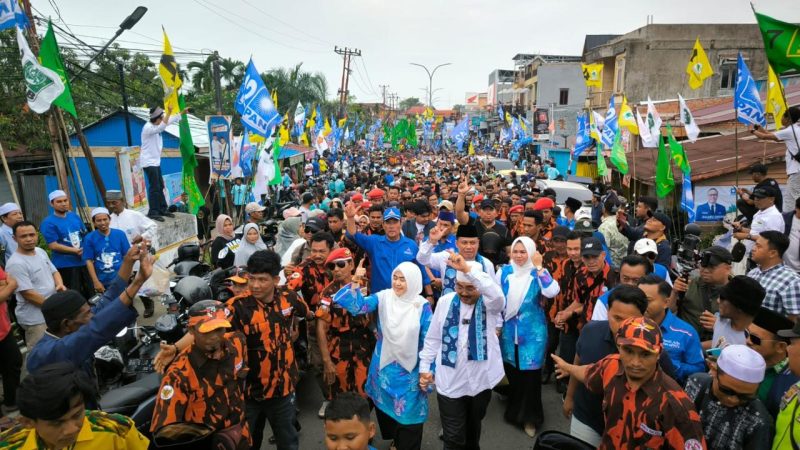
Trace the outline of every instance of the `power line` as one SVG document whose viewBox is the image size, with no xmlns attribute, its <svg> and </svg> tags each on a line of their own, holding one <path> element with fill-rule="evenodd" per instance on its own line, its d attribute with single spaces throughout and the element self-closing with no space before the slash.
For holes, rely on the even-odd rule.
<svg viewBox="0 0 800 450">
<path fill-rule="evenodd" d="M 220 12 L 207 5 L 203 0 L 193 0 L 195 3 L 209 11 L 213 14 L 234 25 L 240 29 L 242 29 L 276 44 L 290 49 L 308 53 L 327 53 L 324 51 L 320 51 L 308 50 L 292 46 L 282 43 L 259 32 L 244 26 L 240 23 L 234 21 Z M 229 11 L 224 11 L 228 14 L 230 14 L 248 22 L 255 23 L 255 22 L 248 18 Z M 263 24 L 257 23 L 255 24 L 259 26 L 263 26 Z"/>
<path fill-rule="evenodd" d="M 253 9 L 291 29 L 296 30 L 299 35 L 301 40 L 305 40 L 312 45 L 322 45 L 328 47 L 333 43 L 316 37 L 305 31 L 298 28 L 291 24 L 286 22 L 262 9 L 246 0 L 240 0 Z M 282 34 L 291 39 L 299 39 L 273 29 L 271 31 Z M 317 41 L 317 42 L 310 41 L 306 39 L 306 36 L 310 37 Z"/>
<path fill-rule="evenodd" d="M 366 77 L 370 87 L 373 91 L 375 95 L 380 96 L 380 94 L 373 88 L 374 84 L 371 79 L 368 72 L 365 62 L 364 56 L 362 55 L 360 59 L 361 61 L 362 66 L 366 75 Z"/>
</svg>

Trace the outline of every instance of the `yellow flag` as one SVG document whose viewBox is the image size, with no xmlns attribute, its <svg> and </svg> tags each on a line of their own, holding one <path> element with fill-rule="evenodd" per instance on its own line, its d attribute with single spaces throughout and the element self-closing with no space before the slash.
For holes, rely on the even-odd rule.
<svg viewBox="0 0 800 450">
<path fill-rule="evenodd" d="M 272 98 L 272 100 L 275 106 L 276 111 L 278 107 L 278 100 L 277 91 L 275 90 L 274 89 L 271 96 Z"/>
<path fill-rule="evenodd" d="M 437 123 L 438 124 L 443 122 L 444 117 L 442 116 L 438 116 L 437 118 L 436 116 L 435 123 Z"/>
<path fill-rule="evenodd" d="M 519 124 L 523 131 L 527 131 L 528 129 L 524 119 L 523 121 L 523 119 L 522 116 L 519 116 Z"/>
<path fill-rule="evenodd" d="M 623 102 L 621 107 L 619 119 L 618 124 L 620 128 L 625 127 L 632 133 L 639 136 L 639 131 L 637 122 L 635 117 L 630 107 L 627 102 L 627 98 L 623 96 Z"/>
<path fill-rule="evenodd" d="M 433 110 L 429 107 L 426 107 L 424 114 L 425 119 L 429 119 L 428 120 L 432 118 L 434 114 Z"/>
<path fill-rule="evenodd" d="M 511 125 L 512 121 L 512 119 L 511 115 L 507 112 L 505 112 L 505 119 L 508 125 Z"/>
<path fill-rule="evenodd" d="M 470 141 L 468 149 L 468 154 L 471 155 L 475 155 L 475 150 L 472 141 Z"/>
<path fill-rule="evenodd" d="M 309 146 L 309 143 L 308 138 L 306 132 L 303 132 L 298 140 L 306 146 Z"/>
<path fill-rule="evenodd" d="M 281 125 L 279 132 L 280 143 L 281 147 L 289 141 L 289 133 L 287 129 L 284 125 Z"/>
<path fill-rule="evenodd" d="M 347 121 L 347 117 L 346 116 L 343 118 L 338 120 L 338 127 L 341 128 L 344 126 Z"/>
<path fill-rule="evenodd" d="M 601 63 L 596 63 L 594 64 L 582 64 L 582 70 L 585 83 L 587 87 L 595 87 L 602 88 L 602 81 L 603 69 L 604 65 Z"/>
<path fill-rule="evenodd" d="M 699 38 L 697 38 L 693 48 L 692 54 L 686 68 L 686 72 L 688 76 L 688 83 L 691 89 L 697 89 L 701 87 L 705 79 L 713 75 L 713 70 L 706 54 L 706 53 L 700 43 Z"/>
<path fill-rule="evenodd" d="M 766 112 L 772 114 L 777 129 L 781 129 L 781 120 L 787 110 L 787 105 L 781 89 L 780 82 L 770 64 L 768 71 L 768 84 L 767 91 Z"/>
<path fill-rule="evenodd" d="M 179 75 L 177 66 L 169 39 L 162 27 L 164 42 L 164 47 L 159 66 L 159 73 L 164 90 L 164 109 L 176 113 L 180 110 L 178 104 L 178 92 L 182 85 L 182 81 Z"/>
<path fill-rule="evenodd" d="M 327 118 L 325 118 L 324 126 L 323 131 L 323 135 L 325 136 L 329 135 L 332 131 L 332 129 L 329 122 Z"/>
<path fill-rule="evenodd" d="M 589 114 L 590 136 L 598 142 L 598 146 L 601 141 L 601 137 L 595 117 L 596 112 L 590 110 Z"/>
</svg>

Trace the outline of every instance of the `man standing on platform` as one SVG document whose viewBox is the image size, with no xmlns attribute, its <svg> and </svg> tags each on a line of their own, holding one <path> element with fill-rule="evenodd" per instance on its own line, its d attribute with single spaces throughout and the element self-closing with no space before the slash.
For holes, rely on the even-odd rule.
<svg viewBox="0 0 800 450">
<path fill-rule="evenodd" d="M 168 206 L 163 193 L 164 187 L 160 164 L 162 155 L 163 141 L 161 134 L 167 126 L 177 123 L 180 119 L 180 115 L 172 116 L 172 109 L 168 107 L 166 114 L 161 107 L 150 108 L 150 121 L 143 126 L 141 134 L 141 141 L 140 162 L 147 180 L 148 187 L 149 217 L 155 220 L 163 221 L 163 216 L 174 217 L 173 213 L 168 212 Z M 180 114 L 186 113 L 186 108 Z"/>
</svg>

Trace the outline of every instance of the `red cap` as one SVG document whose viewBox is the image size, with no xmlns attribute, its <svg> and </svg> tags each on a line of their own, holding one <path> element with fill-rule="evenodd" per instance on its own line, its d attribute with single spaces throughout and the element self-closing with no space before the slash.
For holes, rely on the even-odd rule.
<svg viewBox="0 0 800 450">
<path fill-rule="evenodd" d="M 475 196 L 474 196 L 472 200 L 473 203 L 477 203 L 481 202 L 484 198 L 484 196 L 483 194 L 479 194 Z"/>
<path fill-rule="evenodd" d="M 415 184 L 412 189 L 412 191 L 416 192 L 417 191 L 421 188 L 421 185 L 417 184 Z"/>
<path fill-rule="evenodd" d="M 534 204 L 534 210 L 540 211 L 541 210 L 547 209 L 551 209 L 555 206 L 553 200 L 547 197 L 542 197 L 544 198 L 539 198 Z"/>
<path fill-rule="evenodd" d="M 362 194 L 361 193 L 357 193 L 351 196 L 351 201 L 358 201 L 363 202 L 364 198 Z"/>
<path fill-rule="evenodd" d="M 508 210 L 509 214 L 518 213 L 523 213 L 524 211 L 524 207 L 521 205 L 515 205 Z"/>
<path fill-rule="evenodd" d="M 368 210 L 372 205 L 372 203 L 367 201 L 363 202 L 362 202 L 360 206 L 361 210 L 364 211 Z"/>
<path fill-rule="evenodd" d="M 660 353 L 662 349 L 662 335 L 659 327 L 655 322 L 648 318 L 644 317 L 628 318 L 621 324 L 616 336 L 617 345 L 629 345 L 639 347 L 653 353 Z"/>
<path fill-rule="evenodd" d="M 326 260 L 326 264 L 339 260 L 353 259 L 351 251 L 347 248 L 338 248 L 331 251 L 331 252 Z"/>
<path fill-rule="evenodd" d="M 371 190 L 367 193 L 367 197 L 370 199 L 378 199 L 382 198 L 385 194 L 384 190 L 378 189 L 376 188 Z"/>
</svg>

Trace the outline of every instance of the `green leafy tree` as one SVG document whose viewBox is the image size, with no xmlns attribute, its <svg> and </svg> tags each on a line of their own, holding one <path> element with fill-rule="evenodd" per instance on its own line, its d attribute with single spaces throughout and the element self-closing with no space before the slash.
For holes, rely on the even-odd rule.
<svg viewBox="0 0 800 450">
<path fill-rule="evenodd" d="M 405 110 L 411 107 L 418 106 L 422 106 L 423 104 L 418 97 L 410 97 L 400 101 L 399 106 L 401 110 Z"/>
</svg>

